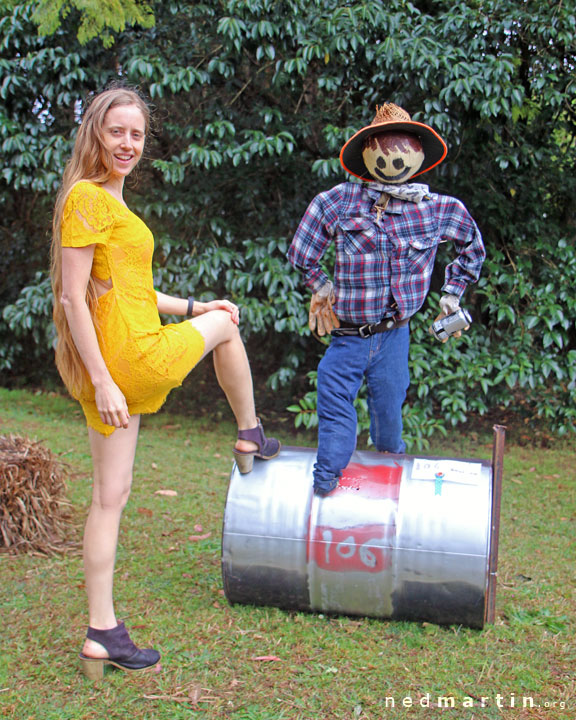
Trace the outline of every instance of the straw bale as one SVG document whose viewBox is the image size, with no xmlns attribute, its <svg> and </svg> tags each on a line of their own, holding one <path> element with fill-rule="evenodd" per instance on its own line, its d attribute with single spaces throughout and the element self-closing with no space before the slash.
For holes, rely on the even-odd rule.
<svg viewBox="0 0 576 720">
<path fill-rule="evenodd" d="M 39 442 L 20 436 L 0 436 L 0 551 L 14 553 L 30 552 L 48 555 L 63 551 L 65 547 L 67 534 L 71 521 L 70 505 L 66 499 L 65 467 L 61 460 Z"/>
</svg>

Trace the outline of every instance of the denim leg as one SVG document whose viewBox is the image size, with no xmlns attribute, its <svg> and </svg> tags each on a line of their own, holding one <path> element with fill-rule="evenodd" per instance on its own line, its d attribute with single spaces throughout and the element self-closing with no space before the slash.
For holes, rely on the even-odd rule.
<svg viewBox="0 0 576 720">
<path fill-rule="evenodd" d="M 406 446 L 402 438 L 402 409 L 409 383 L 408 355 L 409 351 L 409 326 L 396 329 L 373 336 L 373 343 L 370 361 L 366 370 L 366 378 L 368 389 L 368 402 L 371 422 L 370 433 L 372 441 L 378 450 L 384 452 L 401 453 L 405 452 Z"/>
<path fill-rule="evenodd" d="M 342 471 L 348 464 L 356 446 L 357 436 L 357 415 L 353 404 L 363 380 L 365 368 L 369 355 L 369 340 L 355 337 L 334 337 L 318 367 L 317 405 L 319 422 L 318 431 L 318 450 L 314 473 L 314 488 L 322 493 L 326 493 L 336 487 Z"/>
</svg>

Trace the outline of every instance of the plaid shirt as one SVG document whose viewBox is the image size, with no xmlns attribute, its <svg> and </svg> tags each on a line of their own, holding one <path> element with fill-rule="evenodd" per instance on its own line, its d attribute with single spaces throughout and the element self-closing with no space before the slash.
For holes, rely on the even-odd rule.
<svg viewBox="0 0 576 720">
<path fill-rule="evenodd" d="M 417 203 L 391 198 L 379 221 L 374 206 L 382 193 L 368 184 L 345 182 L 317 196 L 309 206 L 296 232 L 288 252 L 288 259 L 293 266 L 304 273 L 305 283 L 314 293 L 329 279 L 319 264 L 332 241 L 336 252 L 334 277 L 335 313 L 342 320 L 358 324 L 378 322 L 387 315 L 402 319 L 412 316 L 422 305 L 428 292 L 438 245 L 452 240 L 458 256 L 446 267 L 443 292 L 461 297 L 468 284 L 477 281 L 485 255 L 485 251 L 480 232 L 463 204 L 454 197 L 430 194 L 430 198 Z"/>
</svg>

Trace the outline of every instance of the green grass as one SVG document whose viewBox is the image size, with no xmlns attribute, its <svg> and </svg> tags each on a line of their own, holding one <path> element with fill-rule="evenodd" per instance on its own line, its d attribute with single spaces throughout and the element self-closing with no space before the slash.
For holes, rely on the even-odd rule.
<svg viewBox="0 0 576 720">
<path fill-rule="evenodd" d="M 221 524 L 232 460 L 233 425 L 228 420 L 218 421 L 163 414 L 143 418 L 132 496 L 123 519 L 116 575 L 116 608 L 139 644 L 156 646 L 163 654 L 161 671 L 130 676 L 109 671 L 103 684 L 91 685 L 79 672 L 77 657 L 85 631 L 86 613 L 79 542 L 90 495 L 90 458 L 83 419 L 75 403 L 57 395 L 0 390 L 0 434 L 15 433 L 39 440 L 69 463 L 69 496 L 75 508 L 70 552 L 58 557 L 0 555 L 0 720 L 178 720 L 200 718 L 242 720 L 360 720 L 446 718 L 457 720 L 545 718 L 575 720 L 575 645 L 576 567 L 574 546 L 576 519 L 574 444 L 564 443 L 545 449 L 508 445 L 505 459 L 496 622 L 483 630 L 284 611 L 265 607 L 230 606 L 223 594 L 220 567 Z M 492 437 L 472 434 L 437 440 L 427 455 L 490 458 Z M 281 438 L 285 444 L 313 446 L 314 435 L 291 436 L 289 422 L 279 423 Z M 438 708 L 438 697 L 454 697 L 455 708 Z M 155 495 L 158 489 L 176 490 L 178 496 Z M 205 540 L 191 540 L 189 536 L 209 534 Z M 274 662 L 255 659 L 262 656 L 278 657 Z M 524 707 L 530 696 L 537 707 Z"/>
</svg>

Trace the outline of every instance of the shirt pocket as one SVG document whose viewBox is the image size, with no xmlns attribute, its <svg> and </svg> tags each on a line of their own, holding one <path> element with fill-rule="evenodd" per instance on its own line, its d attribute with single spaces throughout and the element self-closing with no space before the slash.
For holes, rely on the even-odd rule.
<svg viewBox="0 0 576 720">
<path fill-rule="evenodd" d="M 345 254 L 352 255 L 374 253 L 377 249 L 378 245 L 377 232 L 375 225 L 371 220 L 361 217 L 351 217 L 347 218 L 342 218 L 339 223 L 339 233 L 341 237 L 342 245 Z"/>
<path fill-rule="evenodd" d="M 433 235 L 431 236 L 423 236 L 410 238 L 408 242 L 408 250 L 407 257 L 411 274 L 420 273 L 425 272 L 434 261 L 438 245 L 440 241 L 439 237 Z"/>
</svg>

